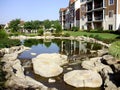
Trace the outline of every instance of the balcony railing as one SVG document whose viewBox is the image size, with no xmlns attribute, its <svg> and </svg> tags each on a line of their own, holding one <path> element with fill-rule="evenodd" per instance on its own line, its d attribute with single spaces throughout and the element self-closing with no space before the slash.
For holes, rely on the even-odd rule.
<svg viewBox="0 0 120 90">
<path fill-rule="evenodd" d="M 101 8 L 103 7 L 103 3 L 99 4 L 95 4 L 94 6 L 94 9 Z"/>
<path fill-rule="evenodd" d="M 87 3 L 93 1 L 91 0 L 87 0 Z"/>
<path fill-rule="evenodd" d="M 87 8 L 87 12 L 88 11 L 92 10 L 92 6 L 88 6 Z"/>
<path fill-rule="evenodd" d="M 97 20 L 103 20 L 103 16 L 95 16 L 94 19 Z"/>
<path fill-rule="evenodd" d="M 92 21 L 92 17 L 88 17 L 88 21 Z"/>
</svg>

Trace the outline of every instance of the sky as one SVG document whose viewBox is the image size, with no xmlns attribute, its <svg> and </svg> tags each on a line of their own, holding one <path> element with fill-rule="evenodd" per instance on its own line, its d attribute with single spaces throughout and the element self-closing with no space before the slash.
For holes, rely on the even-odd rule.
<svg viewBox="0 0 120 90">
<path fill-rule="evenodd" d="M 47 19 L 52 20 L 58 20 L 59 18 L 59 9 L 62 8 L 67 7 L 68 5 L 69 0 L 0 0 L 0 24 L 5 24 L 14 19 L 20 19 L 24 21 L 38 20 L 42 21 Z"/>
</svg>

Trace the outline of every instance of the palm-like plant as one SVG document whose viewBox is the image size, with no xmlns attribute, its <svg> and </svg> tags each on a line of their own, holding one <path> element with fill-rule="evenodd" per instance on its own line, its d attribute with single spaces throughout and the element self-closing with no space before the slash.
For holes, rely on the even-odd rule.
<svg viewBox="0 0 120 90">
<path fill-rule="evenodd" d="M 117 42 L 113 42 L 109 48 L 109 53 L 117 58 L 119 58 L 120 60 L 120 41 L 115 41 Z"/>
</svg>

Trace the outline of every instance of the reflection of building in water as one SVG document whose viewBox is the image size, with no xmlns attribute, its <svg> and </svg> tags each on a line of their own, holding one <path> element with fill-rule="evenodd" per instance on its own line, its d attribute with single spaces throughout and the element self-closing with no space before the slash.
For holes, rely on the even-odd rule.
<svg viewBox="0 0 120 90">
<path fill-rule="evenodd" d="M 64 41 L 61 41 L 61 53 L 64 54 L 69 55 L 67 56 L 72 55 L 77 55 L 83 53 L 85 53 L 83 54 L 87 53 L 87 48 L 86 47 L 87 43 L 83 43 L 82 41 L 68 40 Z"/>
</svg>

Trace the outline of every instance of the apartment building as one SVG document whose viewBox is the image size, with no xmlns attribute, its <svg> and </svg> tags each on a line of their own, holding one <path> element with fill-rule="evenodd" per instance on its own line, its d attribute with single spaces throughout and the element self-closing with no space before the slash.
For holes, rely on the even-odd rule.
<svg viewBox="0 0 120 90">
<path fill-rule="evenodd" d="M 63 30 L 64 29 L 66 28 L 65 25 L 65 19 L 66 13 L 65 15 L 66 11 L 66 8 L 60 8 L 59 15 L 60 13 L 59 19 Z"/>
<path fill-rule="evenodd" d="M 69 29 L 74 26 L 80 27 L 79 28 L 84 30 L 89 29 L 103 28 L 105 30 L 119 30 L 120 28 L 120 0 L 71 0 L 68 2 L 74 1 L 71 3 L 69 3 L 69 7 L 66 9 L 69 9 L 67 13 L 71 14 L 70 15 L 66 15 L 65 13 L 66 19 L 69 16 L 70 17 L 68 21 L 69 21 L 69 24 L 66 25 L 69 25 L 69 28 L 66 29 Z M 66 23 L 68 23 L 67 21 Z M 64 26 L 63 28 L 65 28 Z"/>
<path fill-rule="evenodd" d="M 74 26 L 79 27 L 80 21 L 79 19 L 80 15 L 79 17 L 80 12 L 79 14 L 80 4 L 80 0 L 70 0 L 69 3 L 68 7 L 66 8 L 62 8 L 59 10 L 60 16 L 60 21 L 63 29 L 69 29 L 73 27 Z"/>
</svg>

